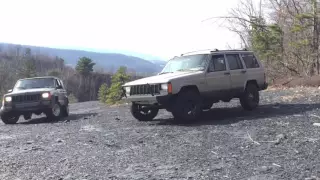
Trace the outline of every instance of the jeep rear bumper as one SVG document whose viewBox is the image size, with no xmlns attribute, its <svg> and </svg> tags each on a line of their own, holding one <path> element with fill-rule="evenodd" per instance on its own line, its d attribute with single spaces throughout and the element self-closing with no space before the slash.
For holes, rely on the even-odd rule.
<svg viewBox="0 0 320 180">
<path fill-rule="evenodd" d="M 262 90 L 266 90 L 268 87 L 268 83 L 265 83 L 259 86 L 261 87 L 258 89 Z"/>
</svg>

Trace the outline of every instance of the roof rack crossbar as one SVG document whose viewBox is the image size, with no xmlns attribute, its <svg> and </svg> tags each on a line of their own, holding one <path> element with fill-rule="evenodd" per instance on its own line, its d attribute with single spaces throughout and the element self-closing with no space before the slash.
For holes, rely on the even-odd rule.
<svg viewBox="0 0 320 180">
<path fill-rule="evenodd" d="M 199 50 L 188 52 L 181 54 L 181 56 L 192 53 L 196 52 L 205 51 L 218 51 L 218 49 L 214 48 L 216 49 L 207 49 Z"/>
<path fill-rule="evenodd" d="M 196 52 L 205 51 L 215 52 L 222 51 L 248 51 L 248 49 L 246 48 L 241 49 L 237 49 L 223 50 L 219 50 L 216 48 L 214 49 L 207 49 L 199 50 L 188 52 L 181 54 L 181 56 L 192 53 Z"/>
<path fill-rule="evenodd" d="M 246 49 L 231 49 L 229 50 L 218 50 L 221 51 L 249 51 Z M 213 52 L 212 50 L 211 52 Z"/>
</svg>

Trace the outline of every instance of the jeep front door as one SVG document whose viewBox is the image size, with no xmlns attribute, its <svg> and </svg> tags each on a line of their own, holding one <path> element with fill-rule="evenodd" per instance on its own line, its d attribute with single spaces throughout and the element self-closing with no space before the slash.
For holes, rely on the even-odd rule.
<svg viewBox="0 0 320 180">
<path fill-rule="evenodd" d="M 234 95 L 240 94 L 243 91 L 244 87 L 247 77 L 246 70 L 242 62 L 239 54 L 235 53 L 236 54 L 226 54 L 226 57 L 230 72 L 231 82 L 231 93 Z"/>
<path fill-rule="evenodd" d="M 208 96 L 215 98 L 219 98 L 224 97 L 229 94 L 230 86 L 231 88 L 230 79 L 230 73 L 228 69 L 227 70 L 226 62 L 224 54 L 220 54 L 218 55 L 212 55 L 210 61 L 209 66 L 207 70 L 206 77 L 207 88 L 206 91 Z"/>
</svg>

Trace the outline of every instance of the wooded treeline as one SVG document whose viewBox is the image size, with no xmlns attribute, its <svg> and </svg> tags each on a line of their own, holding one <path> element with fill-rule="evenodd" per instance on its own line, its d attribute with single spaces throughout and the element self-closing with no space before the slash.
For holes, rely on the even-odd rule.
<svg viewBox="0 0 320 180">
<path fill-rule="evenodd" d="M 316 76 L 320 74 L 319 49 L 320 23 L 319 18 L 320 12 L 319 10 L 320 4 L 317 0 L 240 0 L 238 7 L 231 9 L 227 16 L 210 18 L 218 21 L 223 20 L 222 25 L 226 27 L 231 31 L 237 33 L 241 39 L 242 47 L 255 51 L 255 52 L 264 63 L 267 69 L 269 81 L 281 78 L 287 78 L 291 76 L 297 77 Z"/>
<path fill-rule="evenodd" d="M 111 80 L 112 74 L 101 72 L 103 71 L 96 72 L 93 70 L 95 65 L 94 60 L 84 57 L 80 58 L 77 66 L 75 69 L 65 65 L 64 60 L 58 57 L 51 57 L 46 55 L 42 55 L 38 53 L 33 54 L 30 49 L 18 47 L 2 50 L 0 48 L 0 96 L 6 93 L 8 89 L 12 89 L 16 81 L 21 78 L 51 75 L 59 77 L 63 80 L 68 92 L 69 96 L 73 99 L 80 102 L 84 101 L 97 100 L 99 87 L 103 84 L 106 84 L 109 88 L 111 85 Z M 140 78 L 131 73 L 131 79 L 135 79 Z"/>
</svg>

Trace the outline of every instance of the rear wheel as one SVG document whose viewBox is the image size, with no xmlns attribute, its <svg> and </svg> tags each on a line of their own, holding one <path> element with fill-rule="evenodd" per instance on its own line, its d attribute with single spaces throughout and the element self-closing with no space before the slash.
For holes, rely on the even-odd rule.
<svg viewBox="0 0 320 180">
<path fill-rule="evenodd" d="M 172 113 L 176 121 L 187 122 L 191 122 L 195 121 L 199 118 L 201 114 L 202 108 L 201 98 L 198 92 L 194 90 L 186 90 L 188 91 L 180 92 L 175 101 L 175 103 L 173 107 Z"/>
<path fill-rule="evenodd" d="M 259 104 L 260 96 L 259 98 L 259 93 L 258 89 L 256 85 L 252 83 L 248 84 L 243 94 L 240 98 L 240 103 L 243 108 L 244 109 L 250 111 L 256 108 Z"/>
<path fill-rule="evenodd" d="M 16 124 L 18 122 L 19 118 L 19 116 L 17 116 L 9 114 L 3 114 L 5 115 L 1 115 L 1 121 L 2 119 L 3 123 L 8 124 Z"/>
<path fill-rule="evenodd" d="M 131 113 L 135 119 L 137 119 L 139 121 L 150 121 L 154 119 L 157 115 L 159 111 L 159 109 L 153 108 L 148 108 L 142 105 L 136 104 L 137 103 L 132 103 L 131 108 Z"/>
<path fill-rule="evenodd" d="M 64 117 L 68 117 L 69 115 L 69 107 L 70 106 L 66 105 L 62 107 L 62 116 Z"/>
</svg>

